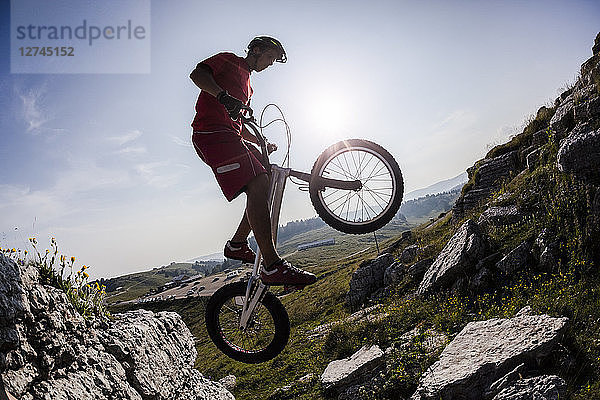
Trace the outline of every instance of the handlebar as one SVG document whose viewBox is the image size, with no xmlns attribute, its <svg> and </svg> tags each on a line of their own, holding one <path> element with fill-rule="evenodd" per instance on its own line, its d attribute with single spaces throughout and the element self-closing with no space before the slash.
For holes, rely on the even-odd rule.
<svg viewBox="0 0 600 400">
<path fill-rule="evenodd" d="M 257 139 L 263 155 L 263 165 L 269 170 L 270 168 L 269 155 L 267 147 L 267 141 L 260 131 L 260 128 L 258 123 L 253 115 L 253 110 L 248 106 L 243 105 L 241 109 L 242 111 L 239 117 L 243 125 L 251 130 L 254 135 Z M 246 112 L 247 116 L 242 113 Z"/>
</svg>

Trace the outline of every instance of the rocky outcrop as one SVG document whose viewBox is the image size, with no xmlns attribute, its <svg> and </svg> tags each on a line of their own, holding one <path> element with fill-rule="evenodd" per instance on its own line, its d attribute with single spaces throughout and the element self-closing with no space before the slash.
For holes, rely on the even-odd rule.
<svg viewBox="0 0 600 400">
<path fill-rule="evenodd" d="M 353 274 L 350 283 L 350 289 L 347 295 L 347 303 L 349 307 L 354 309 L 360 306 L 367 301 L 372 294 L 383 287 L 385 270 L 394 262 L 394 257 L 388 253 L 384 253 L 375 259 L 367 262 L 363 262 Z"/>
<path fill-rule="evenodd" d="M 567 386 L 565 381 L 560 377 L 553 375 L 545 375 L 516 381 L 498 393 L 492 400 L 515 400 L 528 399 L 551 400 L 559 400 L 565 398 Z"/>
<path fill-rule="evenodd" d="M 600 165 L 600 129 L 592 130 L 588 127 L 581 127 L 573 131 L 562 143 L 559 150 L 557 162 L 559 168 L 562 172 L 571 173 L 577 177 L 589 183 L 596 184 L 600 184 L 600 168 L 597 167 Z"/>
<path fill-rule="evenodd" d="M 536 361 L 550 354 L 566 328 L 567 318 L 553 318 L 546 315 L 533 316 L 523 315 L 509 319 L 494 319 L 469 323 L 443 351 L 438 361 L 432 365 L 422 377 L 412 400 L 417 400 L 461 398 L 469 400 L 481 399 L 490 394 L 489 390 L 493 383 L 520 365 L 535 365 Z"/>
<path fill-rule="evenodd" d="M 520 222 L 523 218 L 523 216 L 515 205 L 510 205 L 506 206 L 492 206 L 486 209 L 480 216 L 477 223 L 481 226 L 501 226 L 508 225 Z"/>
<path fill-rule="evenodd" d="M 325 390 L 329 392 L 337 392 L 342 388 L 347 387 L 360 380 L 366 380 L 367 376 L 372 376 L 373 372 L 383 366 L 384 356 L 384 352 L 376 345 L 369 347 L 365 346 L 351 356 L 345 359 L 332 361 L 326 368 L 321 377 L 321 382 Z"/>
<path fill-rule="evenodd" d="M 403 281 L 408 275 L 413 280 L 420 281 L 422 278 L 426 270 L 430 267 L 434 260 L 430 258 L 428 259 L 420 260 L 411 265 L 407 265 L 400 262 L 395 262 L 386 269 L 384 275 L 384 285 L 386 287 L 395 285 Z"/>
<path fill-rule="evenodd" d="M 506 274 L 511 274 L 515 272 L 523 269 L 528 266 L 531 262 L 532 258 L 531 250 L 531 244 L 527 241 L 522 243 L 510 252 L 499 261 L 496 264 L 496 269 Z"/>
<path fill-rule="evenodd" d="M 209 381 L 192 367 L 197 355 L 194 345 L 194 338 L 178 314 L 166 312 L 157 313 L 141 310 L 115 315 L 114 320 L 102 322 L 89 322 L 81 317 L 61 290 L 40 284 L 36 267 L 18 265 L 0 254 L 0 372 L 7 391 L 21 399 L 230 399 L 234 398 L 221 384 Z"/>
<path fill-rule="evenodd" d="M 449 241 L 435 260 L 426 272 L 417 291 L 418 294 L 424 294 L 435 288 L 452 285 L 460 275 L 471 275 L 479 259 L 483 258 L 487 247 L 485 239 L 480 232 L 478 225 L 473 220 L 467 220 L 457 231 Z"/>
<path fill-rule="evenodd" d="M 457 221 L 462 219 L 468 211 L 473 209 L 479 206 L 491 195 L 493 191 L 498 189 L 503 179 L 515 174 L 522 169 L 519 157 L 518 152 L 515 150 L 494 158 L 482 160 L 477 164 L 467 170 L 469 178 L 473 183 L 463 193 L 457 200 L 452 209 L 453 219 Z"/>
</svg>

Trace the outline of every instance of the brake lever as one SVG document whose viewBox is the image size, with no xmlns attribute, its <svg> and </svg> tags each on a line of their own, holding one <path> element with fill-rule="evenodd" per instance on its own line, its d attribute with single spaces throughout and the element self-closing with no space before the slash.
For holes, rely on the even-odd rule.
<svg viewBox="0 0 600 400">
<path fill-rule="evenodd" d="M 254 116 L 253 115 L 253 109 L 248 106 L 242 106 L 241 109 L 242 111 L 246 111 L 248 114 L 248 116 L 243 115 L 240 111 L 240 119 L 243 121 L 241 122 L 247 123 L 249 122 L 256 123 L 256 120 Z"/>
</svg>

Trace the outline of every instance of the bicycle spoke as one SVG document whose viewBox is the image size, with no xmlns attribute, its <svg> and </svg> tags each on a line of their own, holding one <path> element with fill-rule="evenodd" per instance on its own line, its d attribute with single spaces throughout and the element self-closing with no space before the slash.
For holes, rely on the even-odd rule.
<svg viewBox="0 0 600 400">
<path fill-rule="evenodd" d="M 346 198 L 346 201 L 345 201 L 340 204 L 345 204 L 351 194 L 352 193 L 345 193 L 340 197 L 328 203 L 327 202 L 328 206 L 332 206 L 333 204 L 334 203 L 342 199 Z M 337 210 L 337 209 L 338 208 L 334 209 Z M 339 209 L 339 206 L 338 207 Z"/>
<path fill-rule="evenodd" d="M 328 198 L 329 197 L 331 197 L 331 195 L 335 194 L 341 191 L 341 189 L 332 189 L 332 191 L 328 194 L 324 196 L 323 197 L 324 200 Z"/>
<path fill-rule="evenodd" d="M 381 167 L 375 172 L 375 168 L 377 168 L 377 164 L 375 167 L 372 171 L 370 175 L 366 178 L 364 178 L 365 183 L 366 182 L 369 181 L 372 177 L 377 176 L 383 176 L 381 175 L 377 175 L 381 170 L 386 169 L 386 168 L 385 164 L 381 163 Z"/>
<path fill-rule="evenodd" d="M 387 204 L 389 199 L 390 197 L 391 199 L 391 195 L 390 194 L 388 199 L 385 199 L 381 194 L 374 190 L 369 189 L 371 188 L 366 187 L 365 189 L 366 193 L 370 194 L 373 199 L 377 202 L 378 206 L 379 206 L 383 209 L 386 207 L 381 207 L 381 205 L 377 200 L 378 197 L 384 204 Z M 386 193 L 383 194 L 387 195 Z M 376 195 L 377 197 L 377 198 L 375 197 Z"/>
<path fill-rule="evenodd" d="M 328 164 L 325 170 L 325 172 L 329 172 L 327 170 L 327 168 L 330 168 L 330 171 L 335 173 L 336 174 L 344 176 L 344 177 L 349 179 L 353 179 L 353 178 L 348 172 L 343 169 L 343 166 L 342 166 L 332 162 Z M 333 169 L 331 167 L 333 167 L 339 168 L 339 171 L 337 171 Z"/>
<path fill-rule="evenodd" d="M 373 208 L 367 203 L 366 202 L 367 208 L 368 206 L 371 210 L 372 211 L 373 211 L 374 215 L 378 215 L 380 213 L 375 212 L 375 209 L 374 211 Z M 359 193 L 358 195 L 361 199 L 362 197 L 362 195 L 361 197 Z"/>
</svg>

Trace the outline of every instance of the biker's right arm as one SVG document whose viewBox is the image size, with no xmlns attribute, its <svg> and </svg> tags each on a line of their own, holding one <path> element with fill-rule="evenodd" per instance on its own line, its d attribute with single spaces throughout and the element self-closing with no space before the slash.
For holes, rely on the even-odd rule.
<svg viewBox="0 0 600 400">
<path fill-rule="evenodd" d="M 194 70 L 190 73 L 190 78 L 200 89 L 209 93 L 215 97 L 224 90 L 216 83 L 216 82 L 213 76 L 212 71 L 208 65 L 201 63 L 199 63 Z"/>
</svg>

